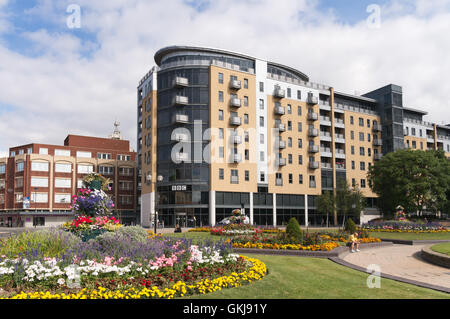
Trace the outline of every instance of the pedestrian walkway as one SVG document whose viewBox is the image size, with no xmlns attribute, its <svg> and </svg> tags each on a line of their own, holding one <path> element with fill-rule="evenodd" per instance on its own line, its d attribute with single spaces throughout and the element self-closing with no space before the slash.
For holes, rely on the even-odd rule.
<svg viewBox="0 0 450 319">
<path fill-rule="evenodd" d="M 421 259 L 420 252 L 425 245 L 393 245 L 388 247 L 372 249 L 364 249 L 356 253 L 349 253 L 342 259 L 349 263 L 366 269 L 369 265 L 374 264 L 380 267 L 381 273 L 413 281 L 441 287 L 450 288 L 450 270 L 446 268 L 431 264 Z"/>
</svg>

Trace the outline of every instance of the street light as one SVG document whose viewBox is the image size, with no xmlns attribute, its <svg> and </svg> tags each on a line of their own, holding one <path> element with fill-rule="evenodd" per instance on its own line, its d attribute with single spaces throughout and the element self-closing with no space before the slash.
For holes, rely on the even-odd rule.
<svg viewBox="0 0 450 319">
<path fill-rule="evenodd" d="M 152 175 L 150 174 L 149 173 L 146 177 L 146 179 L 148 183 L 152 183 L 154 185 L 155 199 L 155 211 L 153 215 L 154 231 L 155 235 L 157 232 L 157 216 L 156 205 L 157 191 L 156 184 L 157 182 L 161 182 L 163 181 L 163 177 L 162 175 L 158 175 L 157 177 L 157 181 L 155 182 L 152 181 Z"/>
</svg>

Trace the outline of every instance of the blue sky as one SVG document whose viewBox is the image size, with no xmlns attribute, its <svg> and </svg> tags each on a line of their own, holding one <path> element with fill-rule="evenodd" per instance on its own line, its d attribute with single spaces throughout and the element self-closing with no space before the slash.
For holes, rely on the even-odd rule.
<svg viewBox="0 0 450 319">
<path fill-rule="evenodd" d="M 31 0 L 0 0 L 0 152 L 0 156 L 13 146 L 32 142 L 61 143 L 68 133 L 105 136 L 111 133 L 115 119 L 120 120 L 123 135 L 136 145 L 136 85 L 154 64 L 153 55 L 161 47 L 169 45 L 196 45 L 221 48 L 245 53 L 294 67 L 309 75 L 312 81 L 330 85 L 341 91 L 352 94 L 356 91 L 363 93 L 390 83 L 403 86 L 407 106 L 424 109 L 430 113 L 430 121 L 450 121 L 450 83 L 444 79 L 450 71 L 450 43 L 448 36 L 450 29 L 450 0 L 232 0 Z M 70 14 L 65 11 L 70 3 L 80 4 L 82 25 L 81 29 L 69 29 L 65 21 Z M 369 16 L 367 6 L 377 3 L 381 8 L 381 26 L 376 29 L 369 28 L 366 21 Z M 25 122 L 28 130 L 22 130 Z"/>
</svg>

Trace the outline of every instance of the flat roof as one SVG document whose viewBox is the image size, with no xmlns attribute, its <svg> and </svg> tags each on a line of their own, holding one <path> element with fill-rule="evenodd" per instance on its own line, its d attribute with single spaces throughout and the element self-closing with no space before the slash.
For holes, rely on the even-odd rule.
<svg viewBox="0 0 450 319">
<path fill-rule="evenodd" d="M 354 95 L 340 92 L 334 91 L 335 95 L 341 95 L 341 96 L 353 99 L 356 99 L 364 101 L 373 103 L 377 103 L 378 101 L 374 99 L 373 99 L 358 95 Z"/>
<path fill-rule="evenodd" d="M 410 112 L 417 113 L 424 115 L 427 115 L 428 113 L 428 112 L 420 110 L 413 108 L 407 107 L 403 107 L 403 109 Z"/>
</svg>

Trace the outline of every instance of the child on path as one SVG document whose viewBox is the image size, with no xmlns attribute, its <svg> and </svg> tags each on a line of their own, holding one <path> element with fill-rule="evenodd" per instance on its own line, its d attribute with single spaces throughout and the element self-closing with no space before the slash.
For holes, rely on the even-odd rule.
<svg viewBox="0 0 450 319">
<path fill-rule="evenodd" d="M 351 244 L 351 251 L 352 253 L 356 252 L 360 252 L 359 247 L 360 242 L 358 238 L 358 233 L 356 232 L 350 236 Z M 356 245 L 356 249 L 355 251 L 355 247 Z"/>
</svg>

